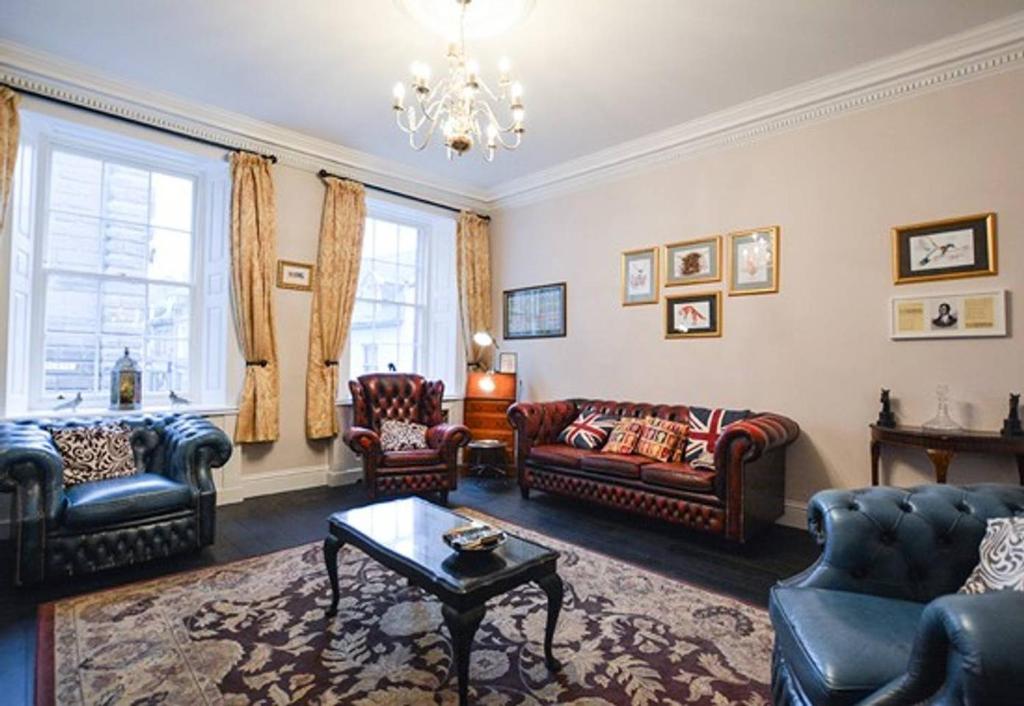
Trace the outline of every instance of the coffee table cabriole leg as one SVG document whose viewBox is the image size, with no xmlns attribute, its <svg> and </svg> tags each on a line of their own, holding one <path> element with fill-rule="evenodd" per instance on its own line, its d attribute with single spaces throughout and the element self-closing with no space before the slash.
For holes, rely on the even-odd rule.
<svg viewBox="0 0 1024 706">
<path fill-rule="evenodd" d="M 563 583 L 556 572 L 537 580 L 537 583 L 547 596 L 548 602 L 548 609 L 544 645 L 546 665 L 549 670 L 558 672 L 561 668 L 561 663 L 553 656 L 553 639 L 563 600 L 564 590 Z"/>
<path fill-rule="evenodd" d="M 468 691 L 470 656 L 474 636 L 484 616 L 486 610 L 484 605 L 472 608 L 464 612 L 460 612 L 446 605 L 442 605 L 442 612 L 445 623 L 451 636 L 458 686 L 460 706 L 469 706 Z"/>
<path fill-rule="evenodd" d="M 326 617 L 332 617 L 337 614 L 337 609 L 340 597 L 338 575 L 338 553 L 343 545 L 343 542 L 332 535 L 328 535 L 324 541 L 323 552 L 330 583 L 332 593 L 332 597 L 330 606 L 326 612 Z"/>
</svg>

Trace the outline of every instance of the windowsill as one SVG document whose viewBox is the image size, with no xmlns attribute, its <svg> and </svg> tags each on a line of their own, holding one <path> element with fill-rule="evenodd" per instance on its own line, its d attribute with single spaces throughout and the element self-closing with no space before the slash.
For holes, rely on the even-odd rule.
<svg viewBox="0 0 1024 706">
<path fill-rule="evenodd" d="M 229 416 L 237 414 L 239 408 L 220 405 L 192 405 L 170 406 L 153 405 L 134 410 L 114 410 L 107 408 L 82 408 L 75 410 L 51 410 L 39 409 L 0 417 L 0 421 L 13 421 L 23 419 L 60 419 L 80 417 L 98 417 L 102 418 L 113 417 L 138 416 L 149 414 L 158 414 L 174 412 L 192 414 L 205 417 L 222 416 Z"/>
</svg>

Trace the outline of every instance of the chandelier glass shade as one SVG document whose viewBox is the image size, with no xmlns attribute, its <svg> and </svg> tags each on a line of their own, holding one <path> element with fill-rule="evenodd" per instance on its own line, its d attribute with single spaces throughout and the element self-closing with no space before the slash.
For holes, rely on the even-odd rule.
<svg viewBox="0 0 1024 706">
<path fill-rule="evenodd" d="M 512 77 L 510 63 L 506 58 L 499 61 L 496 89 L 492 89 L 481 77 L 479 64 L 467 56 L 465 41 L 466 12 L 471 0 L 449 0 L 458 5 L 458 36 L 447 45 L 447 73 L 432 84 L 430 67 L 421 61 L 414 62 L 411 67 L 412 78 L 408 87 L 400 82 L 395 85 L 393 93 L 393 108 L 398 126 L 408 137 L 410 146 L 417 151 L 423 150 L 439 130 L 443 137 L 448 158 L 463 154 L 479 145 L 485 159 L 492 162 L 498 149 L 514 150 L 521 144 L 525 117 L 522 85 Z M 411 91 L 412 99 L 406 100 Z"/>
</svg>

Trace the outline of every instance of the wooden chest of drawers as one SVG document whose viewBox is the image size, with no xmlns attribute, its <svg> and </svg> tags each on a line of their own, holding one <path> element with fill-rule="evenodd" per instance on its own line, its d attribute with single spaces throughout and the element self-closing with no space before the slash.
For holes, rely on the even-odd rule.
<svg viewBox="0 0 1024 706">
<path fill-rule="evenodd" d="M 474 373 L 469 374 L 467 382 L 467 392 L 464 405 L 464 417 L 463 422 L 469 429 L 474 440 L 493 439 L 504 442 L 507 448 L 508 459 L 512 457 L 514 446 L 514 432 L 506 417 L 507 409 L 515 402 L 516 378 L 515 374 L 489 373 Z"/>
</svg>

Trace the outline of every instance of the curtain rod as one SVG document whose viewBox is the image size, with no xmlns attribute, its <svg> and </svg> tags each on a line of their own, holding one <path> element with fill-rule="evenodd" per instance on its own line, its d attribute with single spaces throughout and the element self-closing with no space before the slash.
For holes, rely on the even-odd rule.
<svg viewBox="0 0 1024 706">
<path fill-rule="evenodd" d="M 98 108 L 81 104 L 33 90 L 10 86 L 9 88 L 17 93 L 29 95 L 51 102 L 70 106 L 91 113 L 147 128 L 159 132 L 187 139 L 231 152 L 239 151 L 258 154 L 273 163 L 277 163 L 278 159 L 276 155 L 270 154 L 261 154 L 235 146 L 188 134 L 172 128 L 156 125 Z"/>
<path fill-rule="evenodd" d="M 452 212 L 460 213 L 463 209 L 446 204 L 379 186 L 363 182 L 359 182 L 366 188 L 372 190 L 428 205 Z M 336 174 L 330 172 L 325 169 L 321 169 L 317 175 L 322 179 L 327 177 L 331 177 L 353 181 L 358 181 Z M 489 215 L 475 214 L 483 220 L 491 220 Z"/>
</svg>

